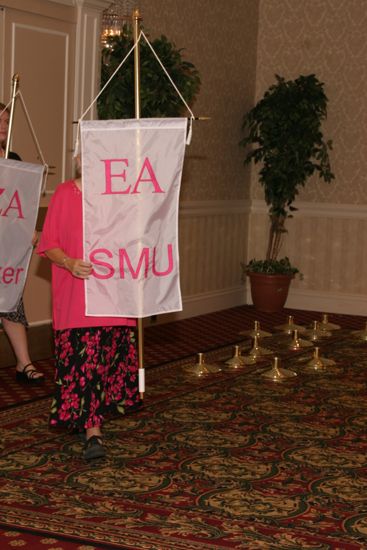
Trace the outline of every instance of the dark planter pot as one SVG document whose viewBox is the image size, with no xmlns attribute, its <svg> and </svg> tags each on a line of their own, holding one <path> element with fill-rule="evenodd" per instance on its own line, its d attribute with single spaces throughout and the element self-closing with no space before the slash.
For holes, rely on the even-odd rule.
<svg viewBox="0 0 367 550">
<path fill-rule="evenodd" d="M 270 275 L 261 273 L 249 272 L 247 274 L 250 280 L 251 292 L 252 300 L 255 308 L 260 311 L 270 313 L 277 312 L 282 310 L 286 302 L 291 281 L 294 277 L 291 275 L 286 275 L 278 274 Z"/>
</svg>

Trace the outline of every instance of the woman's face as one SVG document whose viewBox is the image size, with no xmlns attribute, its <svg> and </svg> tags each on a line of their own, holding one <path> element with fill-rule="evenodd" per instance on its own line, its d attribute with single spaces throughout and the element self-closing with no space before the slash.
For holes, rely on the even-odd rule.
<svg viewBox="0 0 367 550">
<path fill-rule="evenodd" d="M 0 144 L 3 145 L 6 141 L 8 133 L 9 121 L 9 114 L 6 110 L 1 113 L 0 118 Z"/>
</svg>

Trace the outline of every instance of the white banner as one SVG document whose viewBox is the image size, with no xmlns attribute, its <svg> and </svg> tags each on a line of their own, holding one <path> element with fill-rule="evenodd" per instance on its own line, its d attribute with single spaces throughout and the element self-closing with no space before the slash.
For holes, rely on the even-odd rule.
<svg viewBox="0 0 367 550">
<path fill-rule="evenodd" d="M 182 304 L 179 277 L 178 218 L 179 194 L 185 149 L 187 118 L 157 119 L 94 121 L 81 121 L 84 248 L 84 258 L 93 264 L 93 275 L 85 282 L 86 302 L 86 315 L 101 316 L 143 317 L 182 310 Z"/>
<path fill-rule="evenodd" d="M 0 159 L 0 312 L 11 312 L 16 310 L 17 304 L 22 295 L 32 252 L 32 240 L 37 218 L 44 169 L 43 165 L 37 165 L 14 160 Z"/>
</svg>

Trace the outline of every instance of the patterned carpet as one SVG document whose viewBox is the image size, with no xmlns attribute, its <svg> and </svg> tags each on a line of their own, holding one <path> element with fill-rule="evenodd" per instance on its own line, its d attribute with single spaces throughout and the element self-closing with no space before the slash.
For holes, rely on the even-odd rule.
<svg viewBox="0 0 367 550">
<path fill-rule="evenodd" d="M 263 329 L 272 331 L 274 327 L 285 322 L 290 314 L 294 317 L 295 322 L 305 325 L 309 325 L 315 320 L 321 320 L 322 312 L 315 312 L 286 309 L 279 313 L 262 313 L 257 311 L 251 306 L 239 306 L 230 309 L 172 323 L 152 325 L 146 328 L 144 332 L 144 363 L 147 368 L 153 368 L 179 359 L 192 357 L 199 352 L 206 352 L 243 341 L 244 336 L 239 335 L 241 331 L 253 328 L 255 320 L 259 321 Z M 46 375 L 45 383 L 41 385 L 20 385 L 15 381 L 14 368 L 10 367 L 0 368 L 0 409 L 32 401 L 52 394 L 53 388 L 54 368 L 52 358 L 34 362 Z M 329 319 L 344 328 L 355 329 L 363 328 L 365 324 L 365 319 L 361 317 L 338 314 L 330 314 Z"/>
<path fill-rule="evenodd" d="M 344 327 L 318 343 L 321 356 L 334 359 L 336 364 L 316 371 L 307 366 L 313 352 L 311 348 L 289 350 L 290 337 L 278 333 L 260 343 L 281 358 L 281 367 L 293 369 L 299 375 L 282 382 L 273 382 L 262 375 L 271 368 L 272 356 L 267 356 L 255 364 L 235 370 L 224 363 L 233 353 L 232 342 L 219 340 L 225 322 L 219 322 L 211 335 L 217 339 L 217 348 L 206 352 L 206 362 L 222 366 L 222 372 L 204 377 L 194 376 L 195 352 L 147 370 L 147 391 L 143 409 L 125 417 L 109 420 L 106 425 L 108 458 L 87 465 L 81 458 L 82 444 L 75 436 L 52 432 L 47 427 L 49 397 L 38 397 L 35 401 L 4 408 L 0 413 L 1 442 L 0 451 L 0 548 L 41 548 L 57 550 L 84 550 L 111 548 L 142 550 L 281 549 L 355 550 L 367 548 L 367 434 L 366 393 L 367 343 L 353 336 L 350 329 L 363 328 L 364 319 L 330 315 L 330 321 L 338 322 Z M 238 331 L 250 327 L 240 325 L 232 336 L 238 338 Z M 306 313 L 308 323 L 316 314 Z M 251 344 L 246 340 L 243 355 Z M 263 328 L 271 328 L 262 320 Z"/>
</svg>

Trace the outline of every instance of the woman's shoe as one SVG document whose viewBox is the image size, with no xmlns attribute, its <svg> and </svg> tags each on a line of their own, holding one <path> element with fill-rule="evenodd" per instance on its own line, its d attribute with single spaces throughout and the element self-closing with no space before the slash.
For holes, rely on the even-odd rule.
<svg viewBox="0 0 367 550">
<path fill-rule="evenodd" d="M 69 432 L 69 434 L 78 438 L 80 442 L 84 443 L 85 444 L 87 439 L 86 435 L 86 431 L 83 429 L 76 428 L 72 428 Z"/>
<path fill-rule="evenodd" d="M 105 449 L 103 445 L 101 436 L 92 436 L 85 442 L 84 453 L 84 458 L 87 460 L 101 458 L 105 457 L 106 453 Z"/>
<path fill-rule="evenodd" d="M 78 431 L 77 434 L 78 439 L 83 443 L 85 444 L 87 440 L 86 432 L 84 431 Z"/>
<path fill-rule="evenodd" d="M 32 363 L 28 363 L 23 367 L 21 371 L 16 370 L 16 381 L 29 384 L 40 383 L 44 381 L 44 375 L 37 370 Z M 34 376 L 37 374 L 42 374 L 42 376 Z"/>
</svg>

